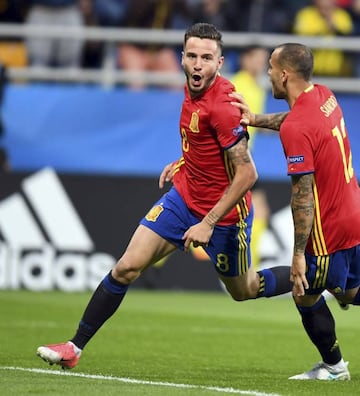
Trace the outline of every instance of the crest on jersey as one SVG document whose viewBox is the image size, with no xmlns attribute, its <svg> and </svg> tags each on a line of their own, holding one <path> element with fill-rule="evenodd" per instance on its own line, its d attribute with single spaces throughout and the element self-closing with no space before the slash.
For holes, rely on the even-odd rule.
<svg viewBox="0 0 360 396">
<path fill-rule="evenodd" d="M 164 209 L 161 205 L 157 205 L 153 207 L 149 210 L 149 211 L 145 217 L 147 221 L 156 222 L 159 216 Z"/>
<path fill-rule="evenodd" d="M 199 109 L 197 112 L 193 112 L 192 114 L 190 123 L 189 128 L 193 133 L 198 133 L 200 132 L 199 127 L 199 113 L 198 115 Z"/>
</svg>

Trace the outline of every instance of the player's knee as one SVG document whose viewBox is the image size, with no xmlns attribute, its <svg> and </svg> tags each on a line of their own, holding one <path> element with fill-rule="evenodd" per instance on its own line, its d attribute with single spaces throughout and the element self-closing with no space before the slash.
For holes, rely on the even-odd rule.
<svg viewBox="0 0 360 396">
<path fill-rule="evenodd" d="M 232 298 L 234 300 L 239 302 L 257 298 L 259 289 L 259 280 L 257 275 L 254 271 L 253 276 L 251 276 L 250 270 L 246 277 L 238 277 L 235 281 L 233 280 L 227 281 L 226 278 L 222 281 L 228 293 Z"/>
<path fill-rule="evenodd" d="M 256 293 L 254 293 L 249 290 L 235 290 L 237 291 L 230 292 L 232 299 L 238 302 L 245 301 L 247 300 L 256 298 Z"/>
<path fill-rule="evenodd" d="M 140 275 L 142 271 L 130 262 L 123 258 L 120 258 L 116 264 L 112 271 L 112 276 L 119 282 L 123 284 L 130 284 L 134 282 Z"/>
</svg>

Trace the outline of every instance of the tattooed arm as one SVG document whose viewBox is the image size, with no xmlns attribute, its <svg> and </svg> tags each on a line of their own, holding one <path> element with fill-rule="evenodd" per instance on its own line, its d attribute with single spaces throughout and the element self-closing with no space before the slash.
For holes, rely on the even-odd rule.
<svg viewBox="0 0 360 396">
<path fill-rule="evenodd" d="M 249 124 L 251 126 L 255 126 L 259 128 L 263 128 L 270 129 L 278 131 L 279 130 L 282 123 L 288 114 L 288 112 L 280 112 L 282 113 L 260 114 L 253 114 L 253 123 Z"/>
<path fill-rule="evenodd" d="M 226 214 L 230 212 L 246 193 L 255 183 L 257 179 L 257 172 L 252 158 L 248 148 L 248 143 L 246 138 L 242 138 L 236 145 L 227 150 L 227 154 L 233 166 L 235 173 L 233 178 L 229 186 L 220 199 L 210 212 L 205 216 L 204 220 L 209 226 L 214 227 L 217 222 L 223 218 Z"/>
<path fill-rule="evenodd" d="M 189 228 L 185 233 L 183 238 L 185 241 L 184 246 L 187 252 L 192 241 L 195 246 L 206 246 L 210 239 L 215 225 L 239 203 L 248 190 L 254 185 L 257 179 L 257 171 L 248 148 L 247 138 L 243 138 L 235 145 L 226 151 L 226 154 L 229 158 L 233 166 L 234 172 L 234 176 L 228 187 L 215 205 L 206 215 L 201 222 Z"/>
<path fill-rule="evenodd" d="M 234 92 L 228 95 L 237 100 L 230 103 L 240 109 L 242 117 L 241 121 L 240 121 L 242 125 L 252 126 L 260 128 L 264 128 L 278 131 L 282 123 L 288 114 L 288 112 L 283 112 L 267 114 L 256 114 L 252 113 L 248 105 L 241 94 L 239 94 Z"/>
<path fill-rule="evenodd" d="M 306 269 L 305 254 L 305 250 L 314 222 L 314 199 L 312 186 L 313 180 L 313 174 L 306 174 L 308 175 L 292 176 L 292 184 L 291 207 L 294 226 L 294 247 L 291 271 L 291 279 L 294 283 L 295 289 L 295 293 L 299 296 L 304 295 L 304 288 L 307 289 L 308 285 L 305 275 Z"/>
</svg>

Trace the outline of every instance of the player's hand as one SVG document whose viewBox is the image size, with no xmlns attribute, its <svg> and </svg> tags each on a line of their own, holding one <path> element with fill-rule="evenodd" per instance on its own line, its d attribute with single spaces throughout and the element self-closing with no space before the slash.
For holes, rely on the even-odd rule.
<svg viewBox="0 0 360 396">
<path fill-rule="evenodd" d="M 163 170 L 159 178 L 159 187 L 161 190 L 164 186 L 166 181 L 167 182 L 171 182 L 173 177 L 174 171 L 177 161 L 171 163 L 166 165 Z"/>
<path fill-rule="evenodd" d="M 306 267 L 306 262 L 304 254 L 294 254 L 292 262 L 290 277 L 290 281 L 294 283 L 294 287 L 293 291 L 296 296 L 301 296 L 305 295 L 305 289 L 309 288 L 308 282 L 305 275 Z"/>
<path fill-rule="evenodd" d="M 196 224 L 190 227 L 184 234 L 182 238 L 185 242 L 184 243 L 184 250 L 186 253 L 189 251 L 191 243 L 192 243 L 194 247 L 202 246 L 203 247 L 207 247 L 213 232 L 213 228 L 208 225 L 205 221 Z"/>
<path fill-rule="evenodd" d="M 241 117 L 240 124 L 246 126 L 253 125 L 255 121 L 255 117 L 253 113 L 251 113 L 250 109 L 243 96 L 237 92 L 233 92 L 228 95 L 236 100 L 232 101 L 231 104 L 238 108 L 240 108 L 239 109 L 241 113 Z"/>
</svg>

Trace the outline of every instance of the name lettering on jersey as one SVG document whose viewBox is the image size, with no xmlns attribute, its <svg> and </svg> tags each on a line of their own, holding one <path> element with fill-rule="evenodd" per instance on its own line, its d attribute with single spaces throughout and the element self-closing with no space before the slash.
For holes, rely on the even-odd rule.
<svg viewBox="0 0 360 396">
<path fill-rule="evenodd" d="M 199 127 L 199 114 L 200 110 L 197 110 L 197 112 L 193 112 L 192 114 L 190 123 L 189 128 L 193 133 L 198 133 L 200 132 Z"/>
<path fill-rule="evenodd" d="M 327 100 L 321 107 L 320 105 L 320 110 L 324 113 L 326 117 L 329 117 L 338 105 L 336 98 L 332 95 Z"/>
<path fill-rule="evenodd" d="M 304 156 L 302 155 L 299 155 L 295 156 L 288 156 L 287 158 L 287 162 L 290 164 L 299 163 L 303 163 L 304 161 Z"/>
<path fill-rule="evenodd" d="M 159 216 L 163 211 L 164 210 L 162 206 L 161 205 L 157 205 L 153 207 L 152 207 L 147 214 L 145 218 L 146 218 L 147 221 L 157 222 L 156 221 Z"/>
</svg>

